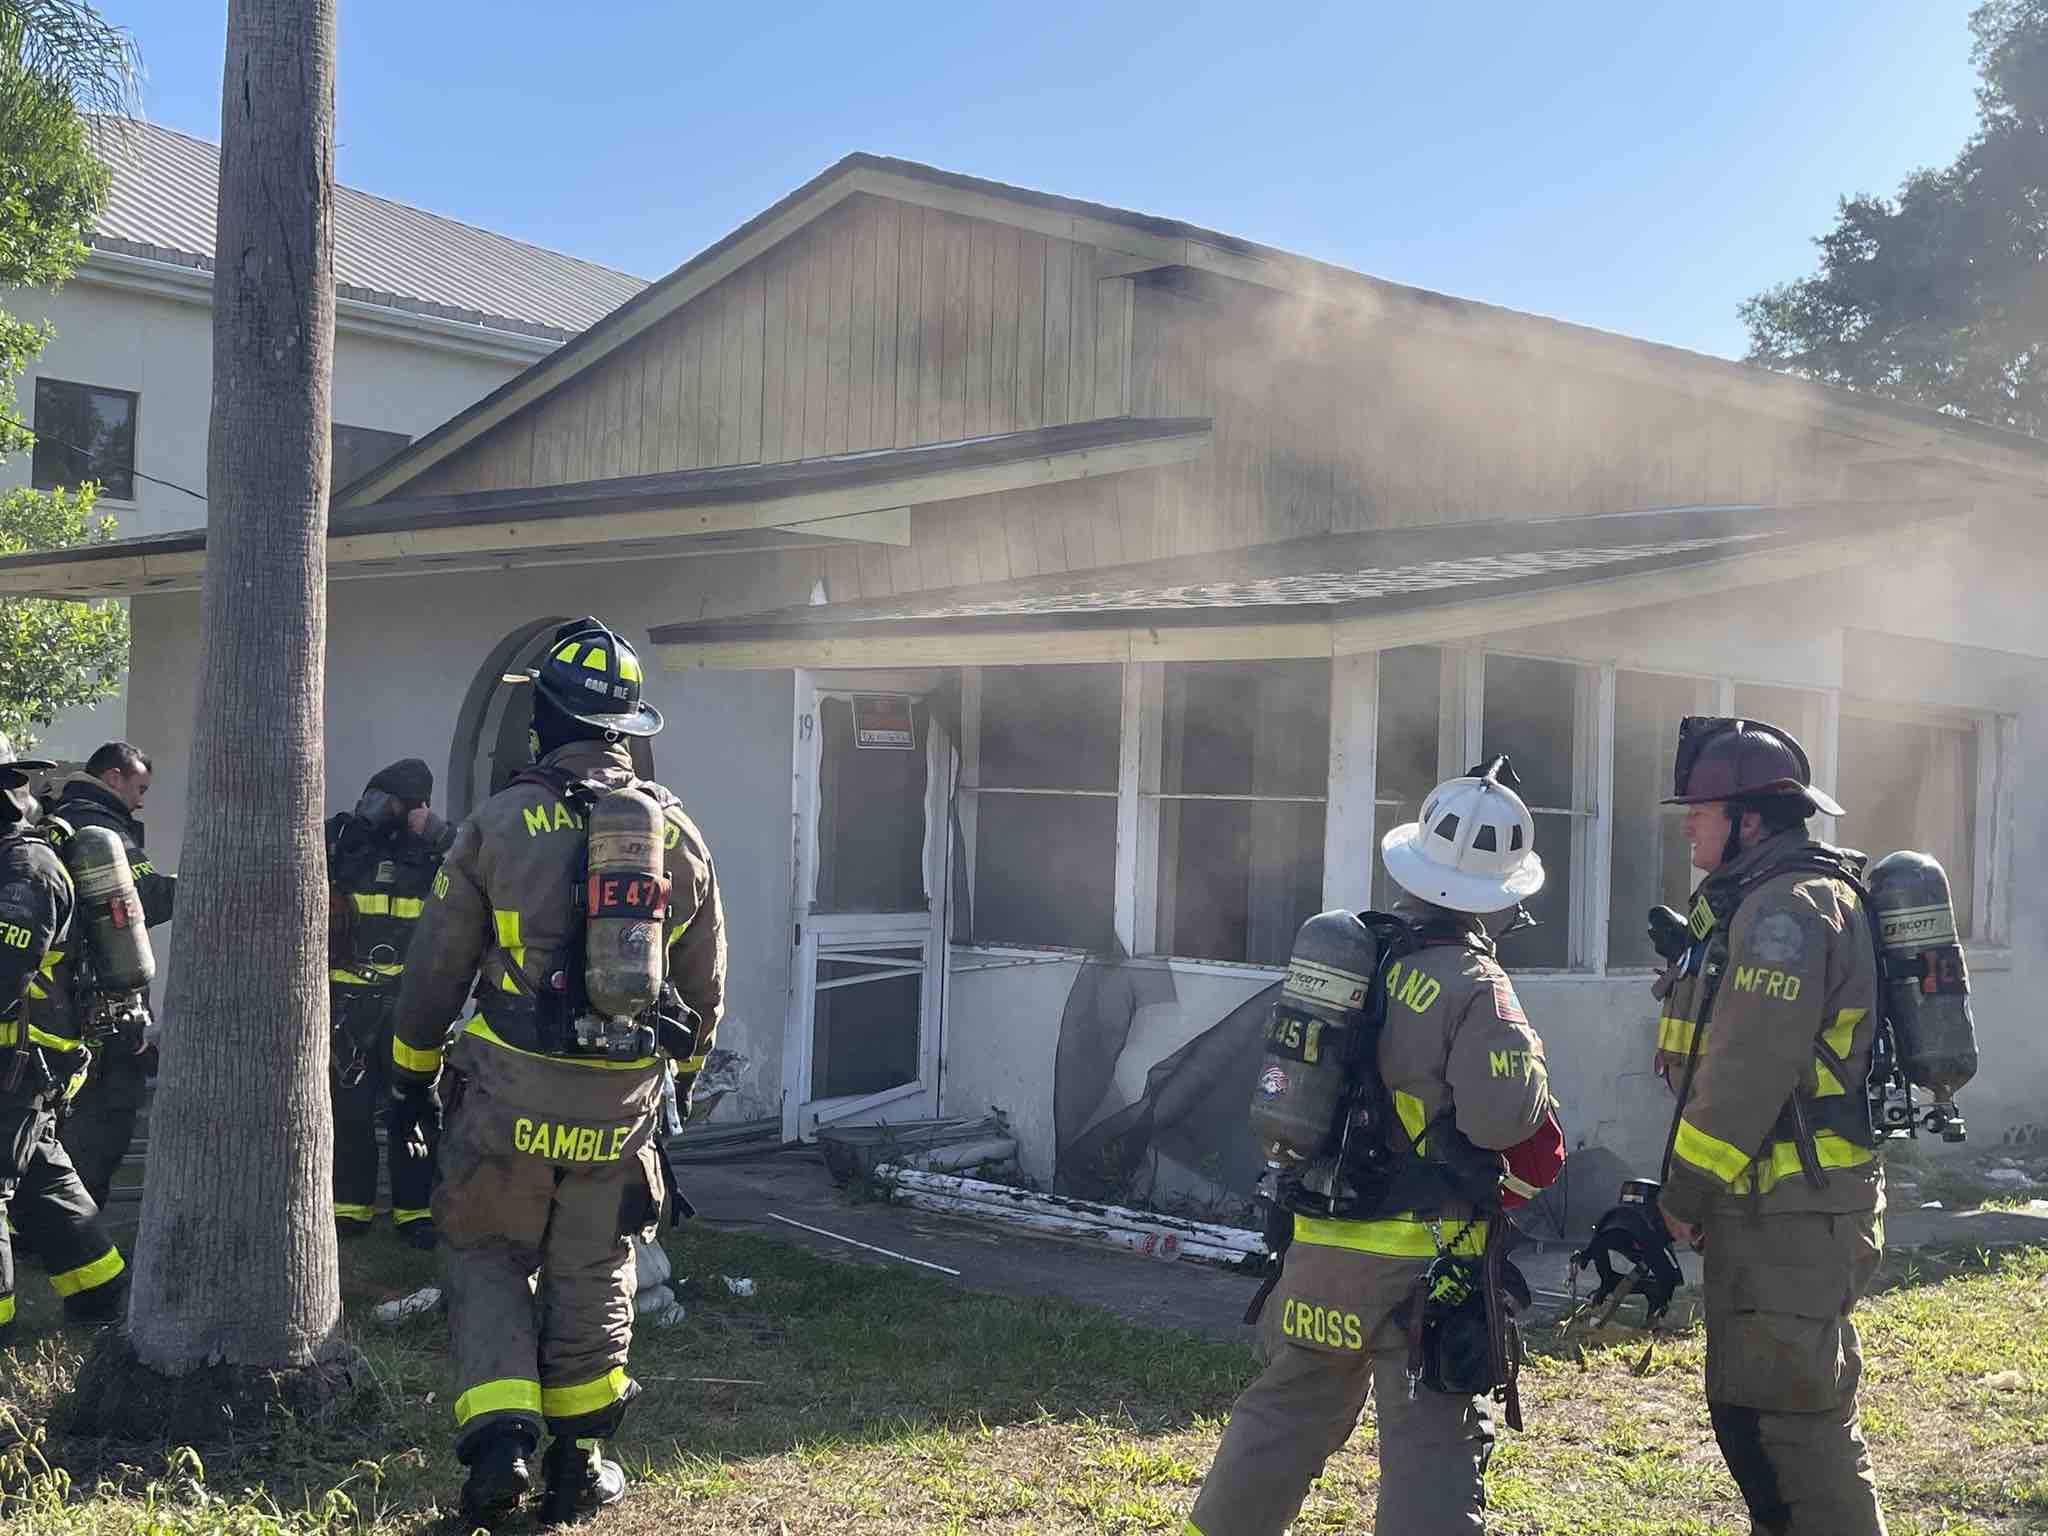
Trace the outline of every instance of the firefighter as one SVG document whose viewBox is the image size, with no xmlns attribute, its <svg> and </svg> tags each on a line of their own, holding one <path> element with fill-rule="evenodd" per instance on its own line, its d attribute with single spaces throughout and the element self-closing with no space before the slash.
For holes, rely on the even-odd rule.
<svg viewBox="0 0 2048 1536">
<path fill-rule="evenodd" d="M 477 1010 L 446 1050 L 446 1122 L 432 1207 L 444 1247 L 456 1387 L 457 1457 L 468 1469 L 461 1502 L 465 1518 L 486 1523 L 510 1510 L 533 1485 L 530 1463 L 544 1429 L 553 1436 L 543 1462 L 546 1519 L 566 1518 L 619 1498 L 624 1474 L 602 1451 L 640 1388 L 626 1373 L 636 1279 L 631 1237 L 652 1238 L 665 1187 L 656 1123 L 671 1065 L 685 1103 L 722 1012 L 727 947 L 713 867 L 703 837 L 671 792 L 634 776 L 627 739 L 657 733 L 662 716 L 644 700 L 635 650 L 596 618 L 561 626 L 531 679 L 535 763 L 465 821 L 435 883 L 403 983 L 391 1052 L 400 1091 L 421 1091 L 442 1068 L 444 1036 L 476 977 Z M 648 874 L 668 882 L 666 902 L 643 905 L 644 921 L 620 924 L 659 988 L 651 1036 L 643 1016 L 601 1021 L 586 961 L 599 952 L 597 903 L 646 884 L 598 879 L 599 839 L 585 830 L 615 802 L 643 808 Z"/>
<path fill-rule="evenodd" d="M 430 811 L 433 773 L 420 758 L 392 763 L 371 778 L 355 809 L 331 817 L 325 827 L 330 897 L 330 1074 L 334 1119 L 334 1196 L 337 1231 L 345 1238 L 367 1232 L 373 1220 L 378 1174 L 377 1118 L 384 1114 L 395 1227 L 403 1239 L 416 1248 L 431 1249 L 437 1241 L 429 1203 L 433 1149 L 440 1131 L 438 1108 L 428 1094 L 392 1099 L 386 1092 L 391 1033 L 390 1020 L 414 929 L 455 830 Z"/>
<path fill-rule="evenodd" d="M 1481 1530 L 1484 1474 L 1494 1435 L 1488 1399 L 1413 1388 L 1408 1323 L 1430 1264 L 1445 1253 L 1477 1257 L 1486 1247 L 1491 1209 L 1453 1198 L 1351 1221 L 1295 1215 L 1276 1286 L 1259 1314 L 1265 1370 L 1234 1404 L 1224 1438 L 1185 1529 L 1194 1536 L 1280 1536 L 1294 1518 L 1311 1483 L 1349 1437 L 1370 1394 L 1375 1396 L 1381 1468 L 1376 1530 L 1410 1536 Z M 1421 947 L 1389 964 L 1378 1064 L 1400 1128 L 1388 1127 L 1390 1149 L 1401 1157 L 1486 1163 L 1497 1180 L 1503 1152 L 1556 1133 L 1543 1050 L 1496 955 L 1484 917 L 1516 908 L 1544 883 L 1531 816 L 1519 796 L 1489 772 L 1448 781 L 1426 798 L 1419 822 L 1395 828 L 1382 842 L 1386 871 L 1408 895 L 1395 909 L 1417 932 Z"/>
<path fill-rule="evenodd" d="M 147 1030 L 98 1043 L 87 1082 L 65 1110 L 60 1135 L 67 1153 L 97 1207 L 106 1208 L 113 1180 L 131 1145 L 149 1077 L 154 1075 L 157 1053 Z M 151 928 L 172 920 L 176 875 L 157 871 L 145 852 L 141 812 L 152 781 L 152 761 L 129 742 L 109 742 L 96 749 L 82 772 L 65 778 L 48 802 L 50 816 L 72 829 L 100 826 L 120 838 L 142 903 L 145 921 Z"/>
<path fill-rule="evenodd" d="M 1843 809 L 1813 785 L 1806 754 L 1789 732 L 1753 721 L 1690 719 L 1682 724 L 1671 804 L 1683 805 L 1693 864 L 1705 873 L 1690 912 L 1690 945 L 1666 973 L 1657 1065 L 1678 1094 L 1660 1206 L 1674 1240 L 1703 1250 L 1707 1337 L 1706 1394 L 1716 1438 L 1759 1532 L 1777 1536 L 1875 1536 L 1885 1530 L 1856 1407 L 1862 1357 L 1851 1313 L 1880 1265 L 1885 1184 L 1866 1098 L 1879 1000 L 1872 932 L 1855 888 L 1863 859 L 1812 840 L 1807 818 Z"/>
<path fill-rule="evenodd" d="M 17 1240 L 39 1255 L 69 1320 L 101 1324 L 120 1321 L 128 1283 L 122 1256 L 107 1234 L 95 1204 L 71 1164 L 57 1133 L 57 1110 L 84 1081 L 90 1051 L 74 1029 L 66 1033 L 69 1008 L 47 1028 L 30 1014 L 30 998 L 48 992 L 69 936 L 76 900 L 70 876 L 51 844 L 32 829 L 40 809 L 29 793 L 27 773 L 51 769 L 52 763 L 17 758 L 10 742 L 0 734 L 0 1216 L 0 1345 L 9 1341 L 15 1326 L 13 1242 Z"/>
</svg>

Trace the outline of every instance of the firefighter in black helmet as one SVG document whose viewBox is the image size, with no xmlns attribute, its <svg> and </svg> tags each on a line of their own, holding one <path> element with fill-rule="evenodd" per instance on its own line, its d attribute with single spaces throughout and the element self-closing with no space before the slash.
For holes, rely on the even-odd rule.
<svg viewBox="0 0 2048 1536">
<path fill-rule="evenodd" d="M 119 1322 L 128 1286 L 124 1263 L 58 1138 L 58 1110 L 86 1079 L 90 1051 L 72 1023 L 69 1034 L 34 1022 L 27 1005 L 62 958 L 76 902 L 70 875 L 54 849 L 33 827 L 40 810 L 29 792 L 27 773 L 55 766 L 47 761 L 19 759 L 5 735 L 0 733 L 0 1215 L 0 1344 L 6 1343 L 15 1323 L 13 1244 L 17 1239 L 38 1252 L 70 1319 L 95 1323 Z"/>
<path fill-rule="evenodd" d="M 426 1094 L 385 1107 L 390 1022 L 414 929 L 455 830 L 430 810 L 434 776 L 425 761 L 414 758 L 393 763 L 372 776 L 354 809 L 329 818 L 325 830 L 330 899 L 330 1079 L 334 1116 L 334 1194 L 337 1231 L 343 1238 L 369 1231 L 373 1219 L 379 1160 L 376 1129 L 379 1112 L 384 1112 L 394 1226 L 409 1245 L 427 1250 L 436 1239 L 428 1203 L 432 1176 L 432 1148 L 439 1135 L 438 1109 Z"/>
<path fill-rule="evenodd" d="M 1861 1354 L 1851 1314 L 1880 1266 L 1885 1180 L 1868 1095 L 1880 994 L 1874 943 L 1860 888 L 1864 856 L 1813 840 L 1807 819 L 1843 809 L 1813 784 L 1807 755 L 1788 731 L 1758 721 L 1691 717 L 1682 722 L 1670 803 L 1683 806 L 1693 865 L 1704 872 L 1678 952 L 1657 985 L 1665 1003 L 1656 1064 L 1677 1095 L 1660 1206 L 1673 1239 L 1704 1250 L 1706 1330 L 1705 1393 L 1716 1438 L 1760 1534 L 1792 1536 L 1881 1536 L 1885 1528 L 1857 1415 Z"/>
<path fill-rule="evenodd" d="M 535 763 L 465 821 L 435 883 L 408 961 L 396 1016 L 391 1068 L 401 1091 L 422 1092 L 440 1073 L 446 1120 L 432 1210 L 447 1254 L 458 1457 L 469 1469 L 461 1499 L 465 1518 L 486 1524 L 512 1509 L 532 1486 L 530 1459 L 547 1431 L 545 1519 L 565 1518 L 621 1496 L 623 1472 L 601 1452 L 639 1388 L 626 1374 L 636 1282 L 630 1236 L 652 1236 L 666 1187 L 655 1123 L 671 1069 L 685 1099 L 722 1013 L 726 947 L 715 875 L 702 835 L 667 788 L 635 777 L 626 739 L 657 733 L 663 718 L 643 700 L 639 662 L 630 644 L 595 618 L 561 626 L 531 678 Z M 599 923 L 648 968 L 647 1006 L 629 1012 L 588 962 L 607 953 Z M 599 880 L 596 870 L 622 846 L 646 862 L 645 879 Z M 442 1056 L 446 1032 L 475 979 L 478 1008 Z M 614 841 L 612 825 L 644 816 L 638 836 Z M 528 1283 L 538 1270 L 538 1308 Z"/>
</svg>

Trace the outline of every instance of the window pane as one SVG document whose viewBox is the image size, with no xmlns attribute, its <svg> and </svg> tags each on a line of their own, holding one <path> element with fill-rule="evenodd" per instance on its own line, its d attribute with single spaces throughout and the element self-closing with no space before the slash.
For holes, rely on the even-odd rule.
<svg viewBox="0 0 2048 1536">
<path fill-rule="evenodd" d="M 1117 788 L 1122 670 L 1116 663 L 1069 666 L 995 667 L 981 669 L 980 784 L 999 787 L 1113 791 Z"/>
<path fill-rule="evenodd" d="M 1821 694 L 1808 690 L 1738 683 L 1733 694 L 1734 710 L 1738 716 L 1778 726 L 1792 733 L 1811 758 L 1817 756 L 1823 728 Z"/>
<path fill-rule="evenodd" d="M 1685 909 L 1692 882 L 1690 854 L 1681 832 L 1683 810 L 1659 803 L 1670 791 L 1678 724 L 1685 715 L 1711 712 L 1714 685 L 1700 680 L 1618 671 L 1615 686 L 1613 853 L 1612 888 L 1608 943 L 1611 966 L 1652 966 L 1660 963 L 1647 937 L 1646 912 L 1655 904 Z"/>
<path fill-rule="evenodd" d="M 921 966 L 923 951 L 919 946 L 878 947 L 860 951 L 865 958 L 857 961 L 819 956 L 814 1006 L 812 1094 L 822 1099 L 879 1092 L 915 1080 L 918 1074 L 922 972 L 890 976 L 889 970 Z"/>
<path fill-rule="evenodd" d="M 135 394 L 94 388 L 50 379 L 38 379 L 35 392 L 34 427 L 37 438 L 32 457 L 32 482 L 36 489 L 69 488 L 90 480 L 99 482 L 103 496 L 115 499 L 133 500 Z"/>
<path fill-rule="evenodd" d="M 1542 890 L 1524 904 L 1541 925 L 1508 938 L 1500 946 L 1499 959 L 1508 968 L 1566 968 L 1570 963 L 1570 929 L 1572 880 L 1576 838 L 1582 819 L 1567 815 L 1539 814 L 1535 818 L 1536 850 L 1543 861 L 1546 877 Z M 1489 928 L 1496 931 L 1505 926 L 1507 918 L 1489 919 Z"/>
<path fill-rule="evenodd" d="M 1574 791 L 1574 763 L 1577 732 L 1578 668 L 1567 663 L 1488 654 L 1485 661 L 1481 762 L 1501 753 L 1509 754 L 1522 783 L 1521 795 L 1529 805 L 1569 810 L 1579 803 Z"/>
<path fill-rule="evenodd" d="M 1839 728 L 1839 799 L 1847 814 L 1837 821 L 1837 840 L 1876 857 L 1907 848 L 1933 855 L 1948 872 L 1961 933 L 1974 933 L 1974 869 L 1977 774 L 1977 734 L 1972 728 L 1855 717 L 1845 709 Z"/>
<path fill-rule="evenodd" d="M 389 459 L 412 441 L 406 434 L 337 424 L 331 427 L 332 458 L 330 479 L 333 487 L 340 490 Z"/>
<path fill-rule="evenodd" d="M 1322 797 L 1328 790 L 1329 662 L 1304 660 L 1249 663 L 1177 663 L 1167 665 L 1159 785 L 1165 793 L 1242 794 Z"/>
<path fill-rule="evenodd" d="M 1115 799 L 985 793 L 977 795 L 976 878 L 973 931 L 977 943 L 1056 946 L 1109 954 L 1114 948 L 1113 909 L 1116 803 Z"/>
<path fill-rule="evenodd" d="M 1322 907 L 1325 807 L 1316 804 L 1219 801 L 1168 801 L 1160 803 L 1159 949 L 1163 953 L 1184 957 L 1284 966 L 1299 925 Z"/>
<path fill-rule="evenodd" d="M 1394 821 L 1413 819 L 1427 793 L 1438 782 L 1442 703 L 1442 653 L 1437 647 L 1405 647 L 1379 653 L 1379 703 L 1376 743 L 1376 799 L 1399 802 L 1406 812 Z"/>
<path fill-rule="evenodd" d="M 914 751 L 857 746 L 853 704 L 847 699 L 826 698 L 818 711 L 823 735 L 819 793 L 818 856 L 814 910 L 821 912 L 893 912 L 927 910 L 923 863 L 926 822 L 927 757 L 924 745 L 930 719 L 920 700 L 912 706 L 916 744 Z"/>
</svg>

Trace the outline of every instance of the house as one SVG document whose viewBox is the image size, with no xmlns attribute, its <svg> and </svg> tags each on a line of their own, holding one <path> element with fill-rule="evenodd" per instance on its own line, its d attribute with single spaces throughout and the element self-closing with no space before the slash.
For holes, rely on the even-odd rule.
<svg viewBox="0 0 2048 1536">
<path fill-rule="evenodd" d="M 211 285 L 219 162 L 218 146 L 151 124 L 103 118 L 93 120 L 94 146 L 112 173 L 109 194 L 77 273 L 57 294 L 12 292 L 5 307 L 22 319 L 48 319 L 55 335 L 19 381 L 16 408 L 38 433 L 37 449 L 0 468 L 1 484 L 47 487 L 98 479 L 100 509 L 117 517 L 122 535 L 139 536 L 204 524 L 211 381 Z M 338 489 L 562 344 L 645 286 L 637 278 L 340 185 L 335 190 L 336 333 L 333 392 L 333 483 Z M 125 701 L 119 697 L 60 719 L 42 742 L 60 756 L 79 757 L 125 730 Z"/>
<path fill-rule="evenodd" d="M 1245 1178 L 1246 1053 L 1298 922 L 1319 908 L 1384 901 L 1375 843 L 1439 777 L 1506 750 L 1526 783 L 1551 881 L 1502 952 L 1546 1041 L 1571 1140 L 1654 1169 L 1669 1103 L 1649 1064 L 1656 1020 L 1644 910 L 1684 898 L 1690 873 L 1664 793 L 1679 718 L 1743 712 L 1794 730 L 1849 813 L 1826 834 L 1865 849 L 1930 849 L 1950 870 L 1969 946 L 1985 1069 L 1965 1098 L 1979 1142 L 2040 1121 L 2048 1071 L 2031 1004 L 2043 981 L 2048 801 L 2024 790 L 2021 742 L 2048 727 L 2046 444 L 1685 352 L 1375 280 L 1201 228 L 858 154 L 799 189 L 348 487 L 332 515 L 327 726 L 332 799 L 398 754 L 447 748 L 449 808 L 460 814 L 506 778 L 524 753 L 523 691 L 501 683 L 569 615 L 602 613 L 653 656 L 647 691 L 671 722 L 646 759 L 703 822 L 718 860 L 733 948 L 727 1043 L 746 1059 L 736 1107 L 806 1137 L 827 1125 L 1003 1109 L 1032 1175 L 1161 1195 Z M 203 533 L 0 561 L 0 591 L 130 598 L 136 628 L 134 734 L 161 748 L 155 837 L 176 849 L 191 736 Z"/>
</svg>

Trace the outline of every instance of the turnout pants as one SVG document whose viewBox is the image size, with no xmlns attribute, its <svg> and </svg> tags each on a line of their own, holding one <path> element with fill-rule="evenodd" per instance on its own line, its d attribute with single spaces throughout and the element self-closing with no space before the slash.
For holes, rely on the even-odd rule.
<svg viewBox="0 0 2048 1536">
<path fill-rule="evenodd" d="M 376 1133 L 380 1117 L 386 1130 L 385 1147 L 389 1162 L 394 1225 L 403 1227 L 429 1219 L 435 1148 L 440 1134 L 440 1115 L 425 1101 L 389 1102 L 385 1064 L 390 1048 L 388 1031 L 357 1062 L 343 1062 L 344 1038 L 337 1033 L 334 1068 L 330 1075 L 334 1126 L 333 1190 L 336 1219 L 368 1226 L 374 1219 L 380 1158 Z"/>
<path fill-rule="evenodd" d="M 1260 1318 L 1260 1347 L 1267 1367 L 1233 1405 L 1225 1435 L 1185 1529 L 1194 1536 L 1281 1536 L 1297 1514 L 1310 1485 L 1350 1436 L 1370 1395 L 1374 1397 L 1381 1475 L 1375 1529 L 1387 1536 L 1458 1536 L 1483 1530 L 1483 1477 L 1494 1435 L 1488 1399 L 1447 1396 L 1421 1388 L 1411 1399 L 1406 1378 L 1407 1342 L 1392 1313 L 1413 1293 L 1426 1262 L 1297 1243 L 1287 1249 L 1281 1278 Z"/>
<path fill-rule="evenodd" d="M 1706 1393 L 1715 1435 L 1760 1536 L 1884 1536 L 1886 1529 L 1875 1491 L 1871 1460 L 1858 1423 L 1858 1390 L 1862 1360 L 1851 1312 L 1877 1272 L 1882 1250 L 1881 1212 L 1769 1214 L 1752 1220 L 1742 1213 L 1710 1222 L 1705 1250 Z"/>
<path fill-rule="evenodd" d="M 41 1256 L 51 1287 L 63 1300 L 67 1318 L 100 1323 L 118 1319 L 126 1296 L 125 1262 L 101 1222 L 97 1208 L 73 1168 L 57 1135 L 55 1113 L 34 1102 L 0 1100 L 0 1203 L 7 1221 L 0 1229 L 0 1344 L 12 1334 L 15 1318 L 15 1270 L 13 1246 L 17 1242 Z"/>
<path fill-rule="evenodd" d="M 134 1141 L 136 1123 L 145 1098 L 147 1075 L 156 1057 L 153 1049 L 135 1053 L 117 1041 L 94 1047 L 94 1059 L 86 1085 L 75 1095 L 63 1119 L 60 1137 L 67 1155 L 95 1205 L 103 1210 L 107 1206 L 113 1180 Z"/>
<path fill-rule="evenodd" d="M 658 1083 L 619 1082 L 630 1074 L 532 1057 L 463 1039 L 453 1054 L 469 1069 L 450 1091 L 432 1212 L 443 1241 L 456 1387 L 457 1453 L 468 1463 L 486 1431 L 508 1423 L 579 1439 L 612 1435 L 638 1388 L 626 1374 L 637 1278 L 630 1234 L 652 1235 L 664 1190 L 651 1136 Z"/>
</svg>

